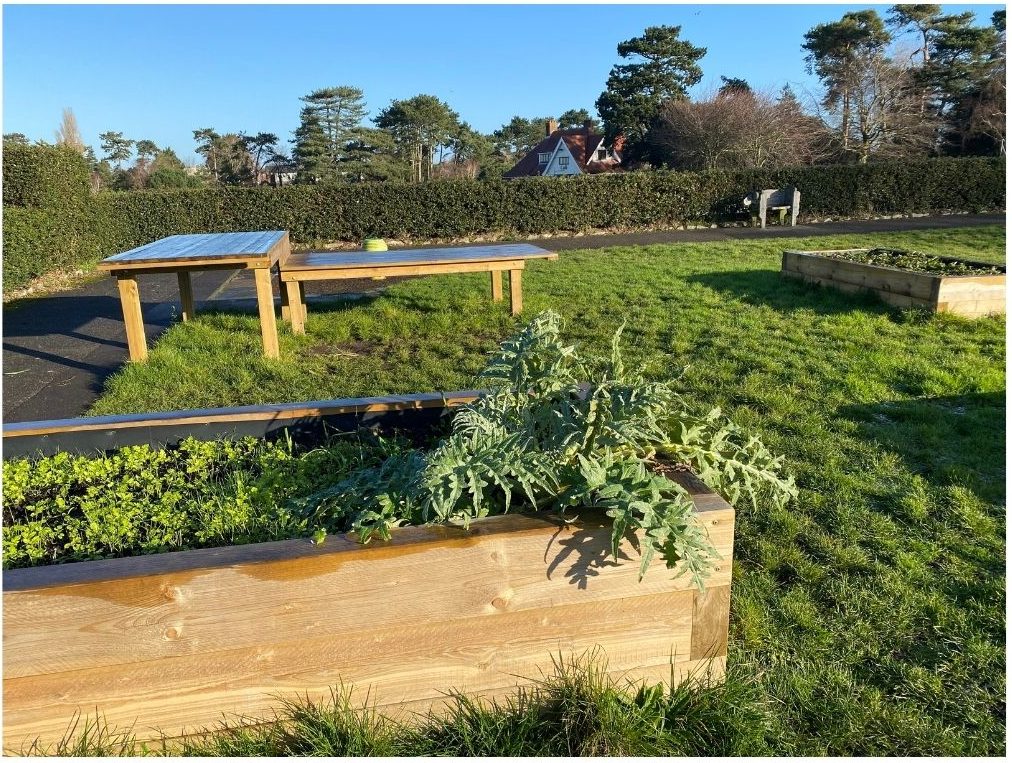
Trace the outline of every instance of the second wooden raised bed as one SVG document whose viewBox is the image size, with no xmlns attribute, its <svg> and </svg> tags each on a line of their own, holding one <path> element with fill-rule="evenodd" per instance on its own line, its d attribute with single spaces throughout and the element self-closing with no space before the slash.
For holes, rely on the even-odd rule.
<svg viewBox="0 0 1012 763">
<path fill-rule="evenodd" d="M 915 307 L 969 317 L 977 317 L 1005 312 L 1005 275 L 941 275 L 851 261 L 827 255 L 866 253 L 867 249 L 814 251 L 783 251 L 782 275 L 851 292 L 871 291 L 887 303 L 899 307 Z M 954 258 L 938 258 L 958 262 Z"/>
</svg>

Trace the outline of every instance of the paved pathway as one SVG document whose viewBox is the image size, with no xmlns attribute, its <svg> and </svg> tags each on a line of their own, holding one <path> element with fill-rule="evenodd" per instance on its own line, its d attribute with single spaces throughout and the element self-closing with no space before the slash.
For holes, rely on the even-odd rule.
<svg viewBox="0 0 1012 763">
<path fill-rule="evenodd" d="M 78 288 L 46 297 L 23 300 L 3 307 L 3 422 L 64 418 L 81 415 L 101 392 L 104 381 L 128 359 L 118 295 L 114 278 L 103 278 Z M 758 229 L 745 227 L 598 235 L 536 240 L 530 242 L 554 250 L 742 239 L 755 239 L 948 228 L 1005 223 L 1004 215 L 952 215 L 948 216 L 841 222 Z M 146 276 L 139 280 L 149 342 L 166 329 L 179 313 L 176 276 Z M 247 272 L 207 271 L 193 274 L 196 301 L 220 304 L 246 302 L 254 309 L 252 281 Z M 317 286 L 327 295 L 354 293 L 377 288 L 373 281 L 326 282 Z"/>
</svg>

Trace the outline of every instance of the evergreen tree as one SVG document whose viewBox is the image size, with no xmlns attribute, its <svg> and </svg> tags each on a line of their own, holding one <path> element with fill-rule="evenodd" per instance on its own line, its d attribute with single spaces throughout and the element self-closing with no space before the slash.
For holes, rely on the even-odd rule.
<svg viewBox="0 0 1012 763">
<path fill-rule="evenodd" d="M 718 92 L 720 95 L 739 94 L 752 94 L 752 89 L 746 80 L 739 78 L 729 78 L 722 75 L 721 78 L 722 84 Z"/>
<path fill-rule="evenodd" d="M 866 56 L 884 56 L 885 48 L 891 40 L 891 36 L 875 10 L 845 13 L 839 21 L 821 24 L 807 31 L 802 49 L 807 51 L 806 60 L 809 72 L 817 74 L 827 89 L 822 103 L 827 109 L 839 110 L 841 118 L 839 132 L 844 151 L 849 150 L 851 132 L 852 96 L 855 81 L 863 74 Z"/>
<path fill-rule="evenodd" d="M 192 131 L 194 139 L 198 144 L 196 152 L 204 156 L 206 165 L 211 171 L 213 179 L 216 184 L 219 182 L 218 163 L 218 157 L 215 148 L 216 141 L 220 140 L 220 136 L 216 131 L 211 128 L 203 128 Z"/>
<path fill-rule="evenodd" d="M 230 133 L 220 136 L 214 143 L 214 152 L 217 157 L 218 176 L 219 182 L 228 185 L 248 185 L 254 181 L 254 163 L 243 136 L 235 133 Z"/>
<path fill-rule="evenodd" d="M 300 125 L 294 133 L 292 156 L 298 167 L 296 183 L 315 183 L 333 179 L 337 174 L 329 151 L 330 147 L 328 138 L 315 111 L 309 106 L 302 108 L 300 115 Z"/>
<path fill-rule="evenodd" d="M 504 162 L 503 156 L 497 151 L 493 137 L 482 133 L 474 129 L 464 121 L 452 139 L 452 162 L 442 165 L 445 177 L 474 179 L 493 176 L 498 177 L 510 167 Z"/>
<path fill-rule="evenodd" d="M 395 100 L 374 119 L 376 126 L 389 132 L 398 148 L 399 155 L 408 161 L 412 171 L 411 176 L 414 183 L 430 179 L 434 157 L 437 151 L 441 162 L 444 150 L 451 148 L 454 136 L 460 129 L 459 115 L 435 96 L 421 94 L 405 100 Z"/>
<path fill-rule="evenodd" d="M 346 160 L 344 153 L 347 146 L 353 140 L 366 114 L 363 91 L 349 86 L 337 86 L 316 90 L 300 99 L 306 104 L 300 114 L 300 128 L 296 131 L 294 155 L 300 166 L 300 173 L 306 177 L 313 177 L 315 182 L 327 181 L 332 182 L 342 179 L 340 164 Z"/>
<path fill-rule="evenodd" d="M 606 89 L 597 100 L 596 107 L 603 121 L 607 138 L 611 143 L 620 134 L 625 136 L 624 156 L 635 159 L 643 154 L 645 136 L 663 103 L 668 100 L 686 98 L 688 88 L 702 80 L 702 71 L 697 61 L 705 55 L 706 48 L 694 46 L 690 42 L 679 39 L 681 26 L 656 26 L 646 28 L 642 36 L 618 43 L 617 52 L 622 59 L 632 59 L 632 63 L 615 65 L 612 69 L 607 80 Z"/>
<path fill-rule="evenodd" d="M 117 169 L 120 169 L 122 162 L 130 158 L 134 141 L 124 138 L 122 132 L 108 131 L 99 135 L 102 150 L 105 154 L 105 158 L 115 163 Z"/>
<path fill-rule="evenodd" d="M 921 65 L 925 65 L 930 61 L 932 33 L 937 29 L 940 22 L 943 18 L 940 5 L 932 4 L 906 4 L 892 6 L 887 17 L 887 21 L 891 27 L 901 32 L 911 30 L 916 31 L 919 36 L 920 47 L 914 51 L 914 55 L 921 54 Z"/>
<path fill-rule="evenodd" d="M 135 146 L 138 161 L 143 162 L 153 158 L 158 154 L 159 150 L 156 144 L 150 140 L 137 140 Z"/>
<path fill-rule="evenodd" d="M 351 139 L 343 146 L 343 155 L 340 165 L 341 174 L 350 182 L 383 181 L 407 181 L 409 177 L 408 168 L 397 154 L 397 147 L 390 132 L 376 128 L 358 127 L 352 134 Z"/>
<path fill-rule="evenodd" d="M 491 135 L 495 149 L 509 161 L 514 162 L 527 153 L 542 140 L 546 137 L 546 125 L 548 117 L 539 117 L 528 119 L 518 116 L 514 116 L 509 123 L 503 125 Z"/>
<path fill-rule="evenodd" d="M 600 132 L 601 126 L 599 122 L 596 118 L 592 117 L 588 110 L 582 108 L 580 109 L 571 109 L 564 112 L 560 116 L 558 120 L 561 129 L 565 129 L 578 128 L 583 127 L 585 123 L 590 123 L 590 128 L 592 132 Z"/>
<path fill-rule="evenodd" d="M 265 163 L 277 153 L 278 136 L 272 133 L 260 132 L 252 136 L 242 135 L 243 142 L 253 161 L 255 178 L 259 179 L 260 173 Z"/>
<path fill-rule="evenodd" d="M 933 67 L 928 76 L 935 75 L 935 82 L 944 89 L 943 103 L 951 103 L 944 116 L 947 129 L 943 136 L 943 148 L 951 153 L 968 154 L 1005 154 L 1006 45 L 1005 34 L 1005 10 L 993 13 L 991 27 L 969 27 L 940 36 L 937 55 L 939 61 L 947 60 L 950 68 L 939 72 Z"/>
<path fill-rule="evenodd" d="M 936 27 L 936 34 L 929 40 L 930 59 L 924 68 L 924 78 L 934 92 L 937 108 L 942 115 L 956 103 L 987 79 L 992 53 L 997 46 L 999 35 L 994 27 L 971 27 L 972 14 L 967 13 L 943 18 Z"/>
</svg>

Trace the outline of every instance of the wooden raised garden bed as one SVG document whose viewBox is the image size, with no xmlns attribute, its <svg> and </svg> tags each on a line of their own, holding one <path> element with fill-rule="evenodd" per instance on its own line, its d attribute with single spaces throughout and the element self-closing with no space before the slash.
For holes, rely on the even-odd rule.
<svg viewBox="0 0 1012 763">
<path fill-rule="evenodd" d="M 855 261 L 873 251 L 868 249 L 814 251 L 783 251 L 782 275 L 850 292 L 871 291 L 887 303 L 899 307 L 915 307 L 969 317 L 1005 313 L 1005 267 L 945 257 L 932 258 L 945 263 L 951 263 L 968 269 L 999 270 L 998 274 L 967 273 L 958 275 L 928 272 Z"/>
<path fill-rule="evenodd" d="M 14 750 L 36 738 L 52 743 L 64 734 L 74 713 L 101 714 L 112 727 L 131 727 L 139 739 L 184 735 L 240 714 L 252 719 L 268 717 L 281 698 L 329 698 L 331 686 L 353 687 L 353 702 L 369 702 L 391 715 L 439 707 L 453 688 L 485 697 L 504 696 L 553 672 L 553 661 L 600 650 L 612 676 L 637 682 L 666 682 L 689 675 L 722 677 L 726 658 L 734 524 L 734 509 L 686 471 L 676 477 L 693 495 L 696 510 L 721 558 L 701 592 L 686 575 L 675 579 L 659 558 L 639 582 L 639 555 L 630 539 L 623 542 L 618 563 L 610 557 L 610 525 L 607 518 L 586 510 L 572 526 L 552 516 L 508 515 L 473 521 L 468 529 L 444 526 L 395 529 L 392 540 L 364 545 L 344 536 L 329 536 L 323 544 L 294 540 L 11 570 L 3 572 L 3 728 L 5 749 Z M 421 411 L 419 396 L 383 400 L 383 410 Z M 105 438 L 119 425 L 138 434 L 138 420 L 104 423 Z M 323 401 L 319 409 L 366 410 L 347 401 Z M 38 436 L 58 441 L 60 426 L 37 426 Z M 180 422 L 202 417 L 172 414 L 171 437 L 180 436 Z M 255 407 L 233 411 L 236 421 L 256 420 Z M 221 436 L 221 429 L 194 428 L 195 437 Z M 140 426 L 149 432 L 164 431 L 148 416 Z M 308 411 L 297 411 L 299 426 L 306 425 Z M 85 419 L 63 425 L 80 429 Z"/>
</svg>

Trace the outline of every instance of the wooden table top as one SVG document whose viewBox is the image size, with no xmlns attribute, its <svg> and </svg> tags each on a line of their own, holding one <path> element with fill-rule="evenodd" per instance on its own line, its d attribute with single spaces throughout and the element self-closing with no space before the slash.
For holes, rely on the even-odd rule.
<svg viewBox="0 0 1012 763">
<path fill-rule="evenodd" d="M 274 264 L 280 255 L 283 243 L 287 245 L 288 231 L 260 231 L 250 232 L 187 234 L 170 236 L 107 258 L 99 262 L 99 267 L 106 270 L 125 270 L 177 266 L 181 269 L 204 265 L 243 264 L 249 266 Z"/>
<path fill-rule="evenodd" d="M 557 253 L 527 244 L 506 244 L 443 248 L 403 250 L 383 252 L 330 252 L 322 251 L 295 253 L 288 258 L 282 267 L 282 273 L 310 270 L 336 270 L 356 268 L 372 268 L 496 261 L 500 260 L 557 259 Z"/>
</svg>

